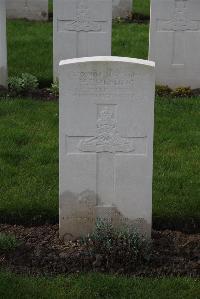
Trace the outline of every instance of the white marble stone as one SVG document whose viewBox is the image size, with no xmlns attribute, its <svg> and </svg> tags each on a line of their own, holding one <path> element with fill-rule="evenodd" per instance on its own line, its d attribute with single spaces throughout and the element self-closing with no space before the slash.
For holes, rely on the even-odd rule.
<svg viewBox="0 0 200 299">
<path fill-rule="evenodd" d="M 173 88 L 180 86 L 189 86 L 193 88 L 200 88 L 200 8 L 200 0 L 151 0 L 151 14 L 150 37 L 150 42 L 149 59 L 150 59 L 156 62 L 156 80 L 157 84 L 168 85 Z"/>
<path fill-rule="evenodd" d="M 135 59 L 115 57 L 89 57 L 60 61 L 60 123 L 59 134 L 60 150 L 59 154 L 60 168 L 60 237 L 67 239 L 73 239 L 93 231 L 97 217 L 111 222 L 116 226 L 127 224 L 133 224 L 138 230 L 140 234 L 151 235 L 152 200 L 153 136 L 154 112 L 155 66 L 153 62 Z"/>
<path fill-rule="evenodd" d="M 7 87 L 7 46 L 6 29 L 6 9 L 5 0 L 0 0 L 0 85 L 6 87 Z"/>
<path fill-rule="evenodd" d="M 132 0 L 112 0 L 113 2 L 113 18 L 120 17 L 124 18 L 128 16 L 132 11 Z"/>
<path fill-rule="evenodd" d="M 58 78 L 58 68 L 60 60 L 81 57 L 95 56 L 100 55 L 102 56 L 111 55 L 111 43 L 112 21 L 112 0 L 54 0 L 54 56 L 54 79 Z"/>
<path fill-rule="evenodd" d="M 23 19 L 34 20 L 47 20 L 48 18 L 48 0 L 6 0 L 7 13 L 7 17 L 12 19 L 25 18 Z"/>
</svg>

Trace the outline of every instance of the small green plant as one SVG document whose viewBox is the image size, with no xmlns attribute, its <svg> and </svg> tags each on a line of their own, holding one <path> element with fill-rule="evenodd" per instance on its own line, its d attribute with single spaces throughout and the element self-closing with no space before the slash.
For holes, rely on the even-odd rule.
<svg viewBox="0 0 200 299">
<path fill-rule="evenodd" d="M 170 96 L 172 92 L 172 90 L 169 86 L 165 85 L 167 86 L 163 85 L 157 85 L 156 88 L 156 95 L 162 97 Z"/>
<path fill-rule="evenodd" d="M 172 90 L 171 96 L 176 97 L 191 97 L 193 94 L 192 89 L 189 87 L 177 87 L 173 92 Z"/>
<path fill-rule="evenodd" d="M 59 95 L 59 82 L 57 79 L 56 81 L 52 83 L 50 88 L 49 89 L 50 92 L 56 97 L 60 96 Z"/>
<path fill-rule="evenodd" d="M 21 78 L 17 77 L 9 77 L 8 82 L 8 88 L 11 93 L 16 94 L 16 95 L 21 93 L 22 89 L 21 84 Z"/>
<path fill-rule="evenodd" d="M 87 250 L 92 256 L 97 257 L 102 262 L 101 266 L 112 268 L 117 265 L 127 270 L 132 268 L 141 263 L 148 261 L 150 257 L 151 253 L 151 242 L 145 238 L 141 237 L 137 232 L 134 227 L 130 225 L 119 228 L 114 228 L 112 224 L 108 221 L 98 220 L 94 232 L 86 237 L 82 239 L 82 244 L 86 246 Z"/>
<path fill-rule="evenodd" d="M 123 19 L 122 18 L 118 16 L 119 17 L 117 17 L 113 20 L 117 23 L 123 23 Z"/>
<path fill-rule="evenodd" d="M 8 87 L 10 92 L 17 95 L 23 94 L 28 92 L 32 92 L 37 89 L 39 85 L 38 80 L 36 77 L 28 73 L 22 73 L 21 77 L 16 77 L 16 76 L 8 78 Z"/>
<path fill-rule="evenodd" d="M 16 236 L 11 235 L 3 234 L 5 233 L 0 233 L 0 251 L 11 251 L 15 249 L 19 246 L 20 243 L 19 242 L 15 237 Z"/>
</svg>

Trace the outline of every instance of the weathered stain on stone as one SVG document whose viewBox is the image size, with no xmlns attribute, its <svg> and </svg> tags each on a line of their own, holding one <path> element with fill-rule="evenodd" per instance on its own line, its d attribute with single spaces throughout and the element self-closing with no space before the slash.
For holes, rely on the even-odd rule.
<svg viewBox="0 0 200 299">
<path fill-rule="evenodd" d="M 45 18 L 47 17 L 47 12 L 46 11 L 42 11 L 41 14 L 42 17 Z"/>
<path fill-rule="evenodd" d="M 60 237 L 65 241 L 73 240 L 77 239 L 82 236 L 86 235 L 92 232 L 95 228 L 97 220 L 101 220 L 109 222 L 115 227 L 128 226 L 135 228 L 138 233 L 147 237 L 150 237 L 151 233 L 151 225 L 147 223 L 145 219 L 140 218 L 131 220 L 132 219 L 127 218 L 118 210 L 116 206 L 112 205 L 103 205 L 101 206 L 97 205 L 97 196 L 95 192 L 90 190 L 86 190 L 78 194 L 73 193 L 69 191 L 64 192 L 60 197 L 60 221 L 63 225 L 60 225 Z"/>
</svg>

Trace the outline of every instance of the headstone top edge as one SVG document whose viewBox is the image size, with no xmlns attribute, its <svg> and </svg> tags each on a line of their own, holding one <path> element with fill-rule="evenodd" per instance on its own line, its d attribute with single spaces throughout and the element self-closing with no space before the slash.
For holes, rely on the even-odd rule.
<svg viewBox="0 0 200 299">
<path fill-rule="evenodd" d="M 69 59 L 65 60 L 61 60 L 59 64 L 60 67 L 64 67 L 63 66 L 77 63 L 94 62 L 120 62 L 131 63 L 137 65 L 142 65 L 147 66 L 153 68 L 155 68 L 155 63 L 154 61 L 138 59 L 136 58 L 121 57 L 113 56 L 97 56 L 93 57 L 85 57 Z"/>
</svg>

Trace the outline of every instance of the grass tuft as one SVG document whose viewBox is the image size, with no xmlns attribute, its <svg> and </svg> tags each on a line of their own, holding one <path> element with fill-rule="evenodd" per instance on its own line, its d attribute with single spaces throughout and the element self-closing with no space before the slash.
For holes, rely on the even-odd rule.
<svg viewBox="0 0 200 299">
<path fill-rule="evenodd" d="M 19 242 L 15 237 L 16 236 L 11 235 L 3 234 L 5 233 L 0 233 L 0 252 L 3 251 L 3 252 L 7 252 L 11 251 L 15 249 L 19 246 L 20 243 Z"/>
<path fill-rule="evenodd" d="M 31 277 L 15 275 L 7 272 L 5 273 L 0 272 L 0 298 L 18 298 L 22 299 L 35 298 L 52 299 L 56 298 L 60 299 L 64 298 L 73 299 L 75 298 L 80 299 L 106 298 L 105 299 L 113 298 L 120 299 L 128 298 L 141 299 L 155 299 L 159 298 L 166 299 L 170 298 L 183 299 L 199 299 L 200 285 L 199 280 L 196 280 L 188 278 L 159 278 L 155 279 L 151 278 L 128 278 L 120 276 L 96 274 L 92 274 L 76 275 L 65 278 L 61 276 L 56 278 L 38 277 Z"/>
</svg>

